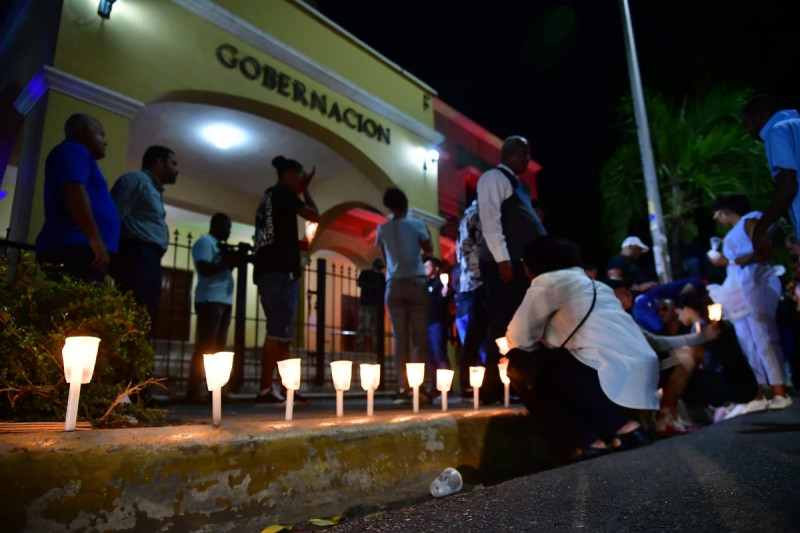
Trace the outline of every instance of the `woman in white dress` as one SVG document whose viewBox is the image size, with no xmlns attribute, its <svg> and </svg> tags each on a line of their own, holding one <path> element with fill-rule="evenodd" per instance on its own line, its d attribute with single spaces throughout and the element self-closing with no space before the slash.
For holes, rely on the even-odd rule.
<svg viewBox="0 0 800 533">
<path fill-rule="evenodd" d="M 741 285 L 743 299 L 746 304 L 745 316 L 733 320 L 738 339 L 758 382 L 761 387 L 770 386 L 773 396 L 769 401 L 759 392 L 758 397 L 743 408 L 743 413 L 785 408 L 792 404 L 791 398 L 787 395 L 783 367 L 783 355 L 776 323 L 776 313 L 781 291 L 781 283 L 773 268 L 767 262 L 751 262 L 754 251 L 751 240 L 752 231 L 761 215 L 760 211 L 752 211 L 748 197 L 738 194 L 727 194 L 717 197 L 713 205 L 714 217 L 721 225 L 731 228 L 724 238 L 721 257 L 710 260 L 717 266 L 725 266 L 727 270 L 726 285 L 736 286 L 737 282 Z"/>
</svg>

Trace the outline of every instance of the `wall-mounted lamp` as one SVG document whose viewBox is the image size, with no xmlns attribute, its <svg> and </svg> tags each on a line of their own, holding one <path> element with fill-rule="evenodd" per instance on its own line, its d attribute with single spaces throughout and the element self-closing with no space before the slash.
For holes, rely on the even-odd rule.
<svg viewBox="0 0 800 533">
<path fill-rule="evenodd" d="M 113 4 L 117 1 L 115 0 L 100 0 L 97 13 L 101 18 L 105 19 L 109 19 Z"/>
<path fill-rule="evenodd" d="M 433 149 L 428 149 L 425 153 L 423 161 L 423 170 L 428 170 L 428 164 L 434 165 L 438 162 L 440 155 L 438 151 Z"/>
</svg>

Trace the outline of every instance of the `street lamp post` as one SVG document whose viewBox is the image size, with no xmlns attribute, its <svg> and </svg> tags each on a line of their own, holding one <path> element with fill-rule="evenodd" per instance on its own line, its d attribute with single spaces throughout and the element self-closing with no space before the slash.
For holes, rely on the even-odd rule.
<svg viewBox="0 0 800 533">
<path fill-rule="evenodd" d="M 630 82 L 633 100 L 634 113 L 636 122 L 646 190 L 649 223 L 653 244 L 652 248 L 657 275 L 661 283 L 671 282 L 671 269 L 666 236 L 664 229 L 663 216 L 658 186 L 658 182 L 649 129 L 649 125 L 639 69 L 628 0 L 620 0 L 623 22 L 623 27 Z"/>
</svg>

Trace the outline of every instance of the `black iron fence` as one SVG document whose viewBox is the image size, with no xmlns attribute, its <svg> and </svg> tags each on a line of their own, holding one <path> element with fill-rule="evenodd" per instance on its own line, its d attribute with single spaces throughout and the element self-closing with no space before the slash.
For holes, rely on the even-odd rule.
<svg viewBox="0 0 800 533">
<path fill-rule="evenodd" d="M 334 394 L 330 373 L 330 361 L 353 360 L 353 378 L 351 390 L 359 390 L 358 363 L 381 363 L 381 390 L 396 390 L 396 378 L 392 352 L 391 329 L 383 308 L 377 314 L 374 330 L 365 332 L 359 339 L 359 289 L 357 281 L 360 272 L 344 259 L 320 258 L 306 259 L 300 281 L 300 294 L 295 321 L 291 355 L 302 359 L 302 388 L 303 392 Z M 192 234 L 182 235 L 176 230 L 163 263 L 161 302 L 157 319 L 152 331 L 152 342 L 155 352 L 155 376 L 166 378 L 170 396 L 178 398 L 184 394 L 195 344 L 194 281 L 195 275 L 191 258 Z M 228 344 L 235 354 L 230 387 L 233 392 L 255 395 L 259 388 L 262 346 L 266 330 L 266 322 L 252 278 L 252 265 L 248 263 L 234 271 L 236 293 Z M 0 254 L 12 260 L 20 250 L 32 250 L 33 246 L 0 239 Z"/>
</svg>

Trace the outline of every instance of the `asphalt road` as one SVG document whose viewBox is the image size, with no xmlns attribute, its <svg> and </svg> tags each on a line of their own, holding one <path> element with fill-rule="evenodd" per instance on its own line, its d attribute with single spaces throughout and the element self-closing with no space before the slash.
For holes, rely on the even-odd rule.
<svg viewBox="0 0 800 533">
<path fill-rule="evenodd" d="M 347 520 L 329 530 L 338 532 L 469 532 L 520 531 L 667 531 L 720 532 L 739 531 L 800 532 L 800 398 L 795 397 L 795 404 L 787 410 L 749 414 L 702 429 L 689 435 L 662 440 L 649 446 L 518 478 L 486 488 L 467 487 L 459 494 L 425 501 L 376 515 Z"/>
</svg>

